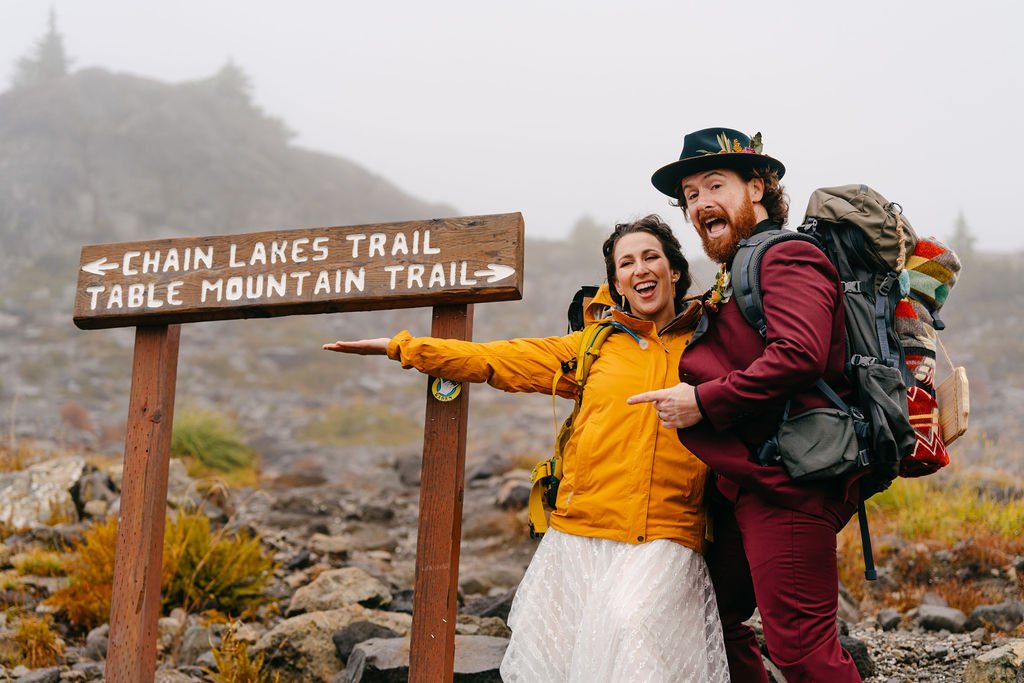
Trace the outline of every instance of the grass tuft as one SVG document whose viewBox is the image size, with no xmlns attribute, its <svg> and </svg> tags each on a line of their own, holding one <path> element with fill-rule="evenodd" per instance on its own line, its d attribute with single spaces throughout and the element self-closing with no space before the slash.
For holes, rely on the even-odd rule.
<svg viewBox="0 0 1024 683">
<path fill-rule="evenodd" d="M 248 654 L 248 643 L 236 639 L 235 634 L 238 625 L 233 623 L 223 635 L 221 646 L 212 650 L 213 657 L 216 665 L 216 670 L 203 669 L 214 683 L 267 683 L 271 680 L 269 672 L 264 670 L 264 663 L 265 653 L 261 652 L 253 658 Z M 272 679 L 276 682 L 279 678 L 279 674 Z"/>
<path fill-rule="evenodd" d="M 189 611 L 217 609 L 236 615 L 248 608 L 266 601 L 263 589 L 275 566 L 272 559 L 262 549 L 259 538 L 241 531 L 229 536 L 224 528 L 212 533 L 209 519 L 200 512 L 186 512 L 178 515 L 168 523 L 164 544 L 163 567 L 163 602 L 166 607 L 180 606 Z"/>
<path fill-rule="evenodd" d="M 858 524 L 852 520 L 838 538 L 840 579 L 856 599 L 903 610 L 916 606 L 925 591 L 937 592 L 952 606 L 968 613 L 979 604 L 991 604 L 1023 597 L 1021 585 L 1011 580 L 1009 592 L 991 579 L 1002 576 L 1012 579 L 1014 559 L 1024 555 L 1024 500 L 1013 495 L 1012 486 L 1002 490 L 952 471 L 944 476 L 916 479 L 900 479 L 888 490 L 867 501 L 867 512 L 873 541 L 875 563 L 891 577 L 892 582 L 865 582 L 863 575 L 863 561 Z"/>
<path fill-rule="evenodd" d="M 63 653 L 63 644 L 51 627 L 49 621 L 45 618 L 27 615 L 23 615 L 18 620 L 14 630 L 13 639 L 21 654 L 20 663 L 32 669 L 52 666 L 58 664 Z"/>
<path fill-rule="evenodd" d="M 212 532 L 208 517 L 197 511 L 180 513 L 167 522 L 164 541 L 161 584 L 162 601 L 165 608 L 183 607 L 187 610 L 218 609 L 234 615 L 268 600 L 262 590 L 275 567 L 271 557 L 264 552 L 258 537 L 252 537 L 244 532 L 229 534 L 223 528 Z M 50 596 L 44 603 L 60 612 L 75 629 L 85 631 L 109 621 L 117 531 L 117 518 L 110 517 L 89 527 L 67 557 L 66 564 L 69 585 Z"/>
<path fill-rule="evenodd" d="M 57 553 L 35 548 L 13 557 L 11 563 L 19 575 L 45 576 L 50 577 L 63 576 L 65 572 L 61 556 Z"/>
<path fill-rule="evenodd" d="M 191 476 L 202 475 L 214 472 L 224 474 L 252 468 L 254 461 L 253 451 L 246 445 L 233 424 L 224 416 L 216 413 L 194 410 L 186 410 L 175 417 L 170 451 L 172 457 L 184 458 L 190 462 L 189 472 Z"/>
</svg>

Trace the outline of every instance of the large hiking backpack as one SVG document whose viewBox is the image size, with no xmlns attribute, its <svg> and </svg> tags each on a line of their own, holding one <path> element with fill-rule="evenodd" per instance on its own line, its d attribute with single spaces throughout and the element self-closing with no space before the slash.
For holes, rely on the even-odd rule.
<svg viewBox="0 0 1024 683">
<path fill-rule="evenodd" d="M 735 297 L 745 319 L 765 337 L 768 329 L 761 300 L 760 264 L 766 250 L 779 242 L 797 239 L 814 243 L 824 251 L 839 273 L 847 331 L 846 372 L 854 390 L 854 405 L 848 405 L 820 378 L 815 385 L 851 420 L 859 448 L 855 459 L 825 468 L 796 472 L 788 468 L 792 477 L 810 480 L 865 470 L 859 481 L 861 499 L 859 512 L 867 576 L 875 579 L 863 500 L 887 488 L 898 475 L 915 476 L 929 473 L 948 463 L 938 425 L 934 383 L 934 342 L 929 365 L 927 342 L 919 342 L 943 327 L 937 313 L 960 269 L 954 254 L 931 240 L 919 240 L 899 206 L 863 184 L 817 189 L 811 196 L 804 221 L 795 232 L 781 229 L 759 233 L 741 242 L 731 270 Z M 765 463 L 777 456 L 777 440 L 761 448 L 760 456 Z M 789 418 L 787 406 L 781 429 L 785 429 Z M 915 407 L 916 422 L 912 422 L 911 406 Z"/>
<path fill-rule="evenodd" d="M 576 418 L 581 407 L 584 389 L 592 364 L 599 357 L 602 344 L 616 328 L 617 322 L 599 322 L 585 325 L 584 311 L 588 302 L 596 293 L 599 288 L 592 286 L 584 286 L 577 291 L 568 310 L 569 332 L 584 330 L 576 357 L 562 363 L 552 382 L 553 412 L 556 398 L 555 390 L 562 377 L 571 373 L 578 387 L 573 410 L 560 427 L 556 427 L 554 450 L 552 457 L 538 462 L 531 473 L 531 488 L 528 505 L 530 538 L 542 537 L 548 528 L 548 514 L 555 509 L 558 487 L 563 475 L 563 459 L 564 449 L 574 430 Z"/>
</svg>

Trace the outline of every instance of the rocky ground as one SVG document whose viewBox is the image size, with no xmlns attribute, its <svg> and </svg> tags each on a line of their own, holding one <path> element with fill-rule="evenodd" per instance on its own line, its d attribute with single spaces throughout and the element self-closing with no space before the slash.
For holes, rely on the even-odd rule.
<svg viewBox="0 0 1024 683">
<path fill-rule="evenodd" d="M 349 681 L 400 680 L 407 665 L 407 635 L 410 628 L 418 506 L 418 457 L 382 461 L 373 476 L 352 477 L 345 483 L 296 488 L 268 486 L 204 502 L 178 462 L 173 462 L 169 496 L 172 506 L 201 505 L 212 520 L 258 531 L 280 567 L 267 588 L 272 607 L 247 620 L 231 637 L 249 644 L 284 681 Z M 908 681 L 1017 681 L 1024 674 L 1023 606 L 1015 601 L 979 609 L 969 616 L 945 606 L 934 596 L 927 596 L 920 606 L 903 614 L 890 609 L 869 613 L 845 598 L 841 609 L 843 642 L 859 662 L 866 681 L 893 683 Z M 505 621 L 514 591 L 535 547 L 524 529 L 525 472 L 482 461 L 468 468 L 461 563 L 456 680 L 498 681 L 496 669 L 509 634 Z M 98 470 L 79 457 L 45 462 L 21 472 L 0 474 L 0 518 L 15 519 L 26 530 L 12 535 L 0 546 L 0 569 L 9 575 L 13 557 L 30 547 L 52 545 L 56 539 L 74 538 L 91 518 L 117 512 L 118 465 Z M 158 681 L 171 682 L 211 680 L 204 671 L 215 668 L 212 649 L 220 644 L 227 628 L 177 609 L 160 620 Z M 0 679 L 29 682 L 101 680 L 108 628 L 102 625 L 83 638 L 65 634 L 66 648 L 61 665 L 42 669 L 0 669 Z M 20 577 L 22 588 L 4 590 L 3 602 L 24 611 L 40 610 L 40 601 L 60 586 L 60 578 Z M 37 519 L 53 507 L 56 498 L 83 511 L 81 520 L 47 528 Z M 7 616 L 0 616 L 0 641 L 11 634 Z"/>
</svg>

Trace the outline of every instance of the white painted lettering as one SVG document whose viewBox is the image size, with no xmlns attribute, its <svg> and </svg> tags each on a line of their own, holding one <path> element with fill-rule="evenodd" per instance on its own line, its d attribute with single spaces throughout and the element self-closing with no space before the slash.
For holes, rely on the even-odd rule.
<svg viewBox="0 0 1024 683">
<path fill-rule="evenodd" d="M 392 241 L 391 255 L 394 256 L 400 253 L 403 254 L 408 255 L 409 251 L 406 237 L 404 233 L 397 233 L 394 238 L 393 243 Z"/>
<path fill-rule="evenodd" d="M 205 303 L 207 299 L 207 292 L 213 292 L 216 296 L 216 300 L 218 303 L 222 300 L 223 292 L 223 279 L 218 279 L 214 281 L 211 281 L 204 279 L 201 284 L 201 290 L 200 299 L 201 303 Z"/>
<path fill-rule="evenodd" d="M 345 239 L 350 241 L 353 243 L 352 247 L 352 258 L 358 258 L 359 242 L 364 239 L 366 239 L 366 235 L 361 233 L 355 234 L 346 235 Z"/>
<path fill-rule="evenodd" d="M 137 251 L 127 251 L 123 256 L 122 274 L 127 275 L 134 275 L 139 274 L 137 270 L 131 266 L 131 260 L 138 257 L 142 254 Z"/>
<path fill-rule="evenodd" d="M 313 261 L 322 261 L 328 259 L 328 249 L 326 245 L 329 240 L 327 237 L 320 237 L 314 239 L 312 243 L 312 250 L 316 253 L 312 258 Z"/>
<path fill-rule="evenodd" d="M 225 286 L 225 299 L 228 301 L 236 301 L 242 298 L 243 294 L 243 278 L 239 276 L 235 276 L 227 279 Z"/>
<path fill-rule="evenodd" d="M 368 258 L 372 258 L 376 253 L 381 256 L 385 256 L 385 251 L 384 247 L 386 240 L 386 235 L 383 233 L 375 233 L 370 235 L 369 241 Z"/>
<path fill-rule="evenodd" d="M 176 306 L 182 305 L 183 301 L 177 297 L 180 295 L 179 288 L 185 283 L 182 281 L 173 281 L 167 284 L 167 302 L 169 305 Z"/>
<path fill-rule="evenodd" d="M 265 265 L 267 261 L 266 248 L 263 242 L 255 242 L 252 253 L 249 260 L 249 265 L 254 265 L 258 264 Z"/>
<path fill-rule="evenodd" d="M 384 243 L 387 242 L 387 236 L 382 232 L 374 232 L 370 237 L 370 251 L 367 255 L 368 258 L 373 258 L 375 251 L 379 256 L 384 256 Z"/>
<path fill-rule="evenodd" d="M 365 285 L 365 267 L 360 267 L 357 274 L 350 269 L 346 269 L 345 289 L 345 293 L 349 293 L 354 285 L 360 292 L 364 291 Z"/>
<path fill-rule="evenodd" d="M 312 273 L 308 271 L 303 271 L 301 272 L 289 273 L 289 276 L 297 280 L 296 289 L 296 296 L 302 296 L 304 279 Z"/>
<path fill-rule="evenodd" d="M 408 267 L 407 288 L 412 289 L 414 284 L 419 288 L 423 288 L 423 283 L 422 278 L 425 268 L 424 264 L 413 264 Z"/>
<path fill-rule="evenodd" d="M 159 271 L 160 261 L 160 251 L 158 250 L 153 252 L 146 251 L 143 255 L 142 260 L 142 273 L 147 273 L 151 272 L 155 273 Z"/>
<path fill-rule="evenodd" d="M 309 259 L 304 253 L 303 245 L 309 242 L 309 238 L 299 238 L 293 241 L 291 253 L 293 263 L 300 263 L 305 262 Z"/>
<path fill-rule="evenodd" d="M 163 264 L 163 272 L 179 272 L 180 270 L 178 249 L 172 247 L 169 248 Z M 187 258 L 188 250 L 186 247 L 186 260 Z"/>
<path fill-rule="evenodd" d="M 442 287 L 445 285 L 444 270 L 444 265 L 440 263 L 436 263 L 432 266 L 428 284 L 428 288 L 432 288 L 436 286 Z"/>
<path fill-rule="evenodd" d="M 329 294 L 331 293 L 331 288 L 330 284 L 329 271 L 323 270 L 319 272 L 314 289 L 313 293 L 314 297 L 322 292 Z"/>
<path fill-rule="evenodd" d="M 437 254 L 441 252 L 440 248 L 432 248 L 430 245 L 430 231 L 425 229 L 423 236 L 423 254 Z"/>
<path fill-rule="evenodd" d="M 128 308 L 138 308 L 144 305 L 145 286 L 140 283 L 129 284 L 127 292 Z"/>
<path fill-rule="evenodd" d="M 237 247 L 235 244 L 231 244 L 229 248 L 229 266 L 233 268 L 244 267 L 246 263 L 238 261 L 236 257 Z"/>
<path fill-rule="evenodd" d="M 149 283 L 147 287 L 146 304 L 145 304 L 147 308 L 158 308 L 163 306 L 163 300 L 156 298 L 155 283 Z"/>
<path fill-rule="evenodd" d="M 460 285 L 473 285 L 478 282 L 474 279 L 468 278 L 467 273 L 468 264 L 466 261 L 462 261 L 460 271 Z"/>
<path fill-rule="evenodd" d="M 416 256 L 419 252 L 419 244 L 420 234 L 419 230 L 413 230 L 413 240 L 412 253 Z"/>
<path fill-rule="evenodd" d="M 273 274 L 267 274 L 267 294 L 268 298 L 275 295 L 283 297 L 286 293 L 286 286 L 287 276 L 283 273 L 278 280 Z"/>
<path fill-rule="evenodd" d="M 106 307 L 108 311 L 116 305 L 119 308 L 123 307 L 123 290 L 121 284 L 114 284 L 111 288 Z"/>
<path fill-rule="evenodd" d="M 399 265 L 395 266 L 385 266 L 383 269 L 391 275 L 389 287 L 393 291 L 396 287 L 396 282 L 397 274 L 404 269 L 404 266 Z"/>
<path fill-rule="evenodd" d="M 85 290 L 87 294 L 91 295 L 90 304 L 90 310 L 96 310 L 98 301 L 98 297 L 105 289 L 105 287 L 101 285 L 87 286 Z"/>
<path fill-rule="evenodd" d="M 279 262 L 283 263 L 287 263 L 286 253 L 285 252 L 287 245 L 287 240 L 282 240 L 279 244 L 275 239 L 271 244 L 271 263 L 275 264 Z"/>
<path fill-rule="evenodd" d="M 257 299 L 262 297 L 264 282 L 264 275 L 250 275 L 246 277 L 246 285 L 245 290 L 246 298 L 251 299 Z"/>
<path fill-rule="evenodd" d="M 197 270 L 201 267 L 209 268 L 213 268 L 213 246 L 212 245 L 205 247 L 205 252 L 203 247 L 195 247 L 195 250 L 193 254 L 193 269 Z"/>
</svg>

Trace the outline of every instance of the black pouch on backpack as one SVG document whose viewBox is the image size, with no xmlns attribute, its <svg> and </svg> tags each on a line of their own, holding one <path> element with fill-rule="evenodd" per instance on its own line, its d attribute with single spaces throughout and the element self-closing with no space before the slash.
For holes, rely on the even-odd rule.
<svg viewBox="0 0 1024 683">
<path fill-rule="evenodd" d="M 849 473 L 860 466 L 860 447 L 854 418 L 850 414 L 835 408 L 820 408 L 810 410 L 783 421 L 775 438 L 778 451 L 777 457 L 787 472 L 794 480 L 811 481 L 830 478 Z"/>
</svg>

